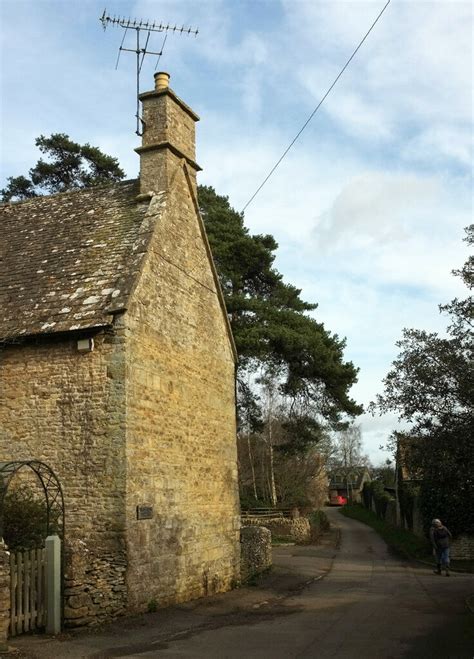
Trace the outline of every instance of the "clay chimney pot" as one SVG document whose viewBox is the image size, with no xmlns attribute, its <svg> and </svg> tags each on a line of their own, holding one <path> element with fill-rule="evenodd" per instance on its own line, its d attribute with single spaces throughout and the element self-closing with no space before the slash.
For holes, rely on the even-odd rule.
<svg viewBox="0 0 474 659">
<path fill-rule="evenodd" d="M 170 75 L 165 72 L 158 72 L 154 74 L 155 84 L 155 91 L 162 91 L 169 87 L 169 83 Z"/>
</svg>

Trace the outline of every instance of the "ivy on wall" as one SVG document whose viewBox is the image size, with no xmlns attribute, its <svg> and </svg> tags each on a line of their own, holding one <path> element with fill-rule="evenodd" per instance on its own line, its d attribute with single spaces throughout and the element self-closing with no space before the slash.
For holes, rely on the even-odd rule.
<svg viewBox="0 0 474 659">
<path fill-rule="evenodd" d="M 474 535 L 474 444 L 471 433 L 458 433 L 454 435 L 447 432 L 436 441 L 431 440 L 429 444 L 430 456 L 423 461 L 423 477 L 420 487 L 420 508 L 426 530 L 434 517 L 442 520 L 454 535 L 467 534 Z"/>
<path fill-rule="evenodd" d="M 413 531 L 413 525 L 415 501 L 419 495 L 419 487 L 411 483 L 407 483 L 402 481 L 398 489 L 398 498 L 400 509 L 400 514 L 406 528 Z"/>
<path fill-rule="evenodd" d="M 374 505 L 376 514 L 380 519 L 384 519 L 387 509 L 388 504 L 393 498 L 389 493 L 385 491 L 383 483 L 381 481 L 373 480 L 375 481 L 365 482 L 362 493 L 364 505 L 369 508 L 372 508 L 372 501 Z"/>
</svg>

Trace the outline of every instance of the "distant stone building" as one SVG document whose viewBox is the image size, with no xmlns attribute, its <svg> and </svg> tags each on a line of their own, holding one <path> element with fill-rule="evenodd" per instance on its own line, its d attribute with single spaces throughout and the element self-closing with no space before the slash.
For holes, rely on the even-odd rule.
<svg viewBox="0 0 474 659">
<path fill-rule="evenodd" d="M 0 292 L 0 461 L 35 459 L 46 462 L 60 479 L 65 499 L 65 622 L 70 625 L 90 625 L 126 612 L 143 611 L 152 600 L 161 606 L 228 589 L 239 576 L 239 511 L 237 473 L 234 375 L 236 354 L 222 296 L 199 211 L 196 193 L 195 131 L 196 114 L 168 87 L 166 74 L 156 74 L 156 90 L 141 94 L 145 131 L 140 149 L 140 179 L 44 197 L 1 206 Z"/>
<path fill-rule="evenodd" d="M 365 483 L 371 481 L 371 477 L 367 467 L 350 467 L 346 468 L 337 469 L 328 474 L 329 484 L 329 503 L 336 505 L 343 505 L 347 503 L 362 503 L 362 491 Z"/>
</svg>

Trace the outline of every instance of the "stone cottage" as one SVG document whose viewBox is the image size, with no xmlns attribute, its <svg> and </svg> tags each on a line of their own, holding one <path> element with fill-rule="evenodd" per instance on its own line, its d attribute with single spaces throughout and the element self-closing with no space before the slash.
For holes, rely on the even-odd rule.
<svg viewBox="0 0 474 659">
<path fill-rule="evenodd" d="M 0 268 L 0 461 L 36 459 L 48 464 L 61 482 L 65 504 L 65 623 L 71 625 L 89 625 L 127 612 L 144 611 L 150 603 L 162 606 L 229 589 L 239 577 L 239 524 L 234 377 L 236 354 L 222 296 L 198 207 L 196 191 L 195 127 L 198 116 L 168 87 L 168 74 L 155 75 L 156 90 L 141 94 L 144 125 L 139 179 L 2 205 Z"/>
<path fill-rule="evenodd" d="M 362 503 L 362 491 L 365 483 L 370 482 L 371 478 L 369 471 L 365 466 L 358 467 L 340 468 L 328 474 L 329 486 L 329 503 L 335 505 L 344 505 L 349 502 L 358 503 Z"/>
</svg>

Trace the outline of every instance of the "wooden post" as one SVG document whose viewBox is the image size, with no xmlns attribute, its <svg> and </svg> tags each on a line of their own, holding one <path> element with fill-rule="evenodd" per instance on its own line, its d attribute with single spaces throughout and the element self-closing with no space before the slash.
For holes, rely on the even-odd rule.
<svg viewBox="0 0 474 659">
<path fill-rule="evenodd" d="M 36 551 L 37 577 L 37 627 L 41 627 L 44 626 L 45 618 L 45 604 L 44 600 L 45 586 L 45 550 L 38 548 Z"/>
<path fill-rule="evenodd" d="M 23 579 L 24 575 L 23 566 L 23 552 L 17 552 L 16 557 L 16 568 L 17 572 L 16 591 L 16 633 L 20 635 L 23 631 Z"/>
<path fill-rule="evenodd" d="M 8 553 L 7 548 L 2 539 L 0 537 L 0 652 L 8 651 L 8 645 L 7 641 L 8 637 L 8 632 L 10 621 L 10 557 Z"/>
<path fill-rule="evenodd" d="M 53 635 L 58 634 L 61 630 L 61 543 L 60 539 L 57 535 L 47 536 L 45 541 L 46 559 L 47 602 L 47 610 L 46 633 Z"/>
</svg>

